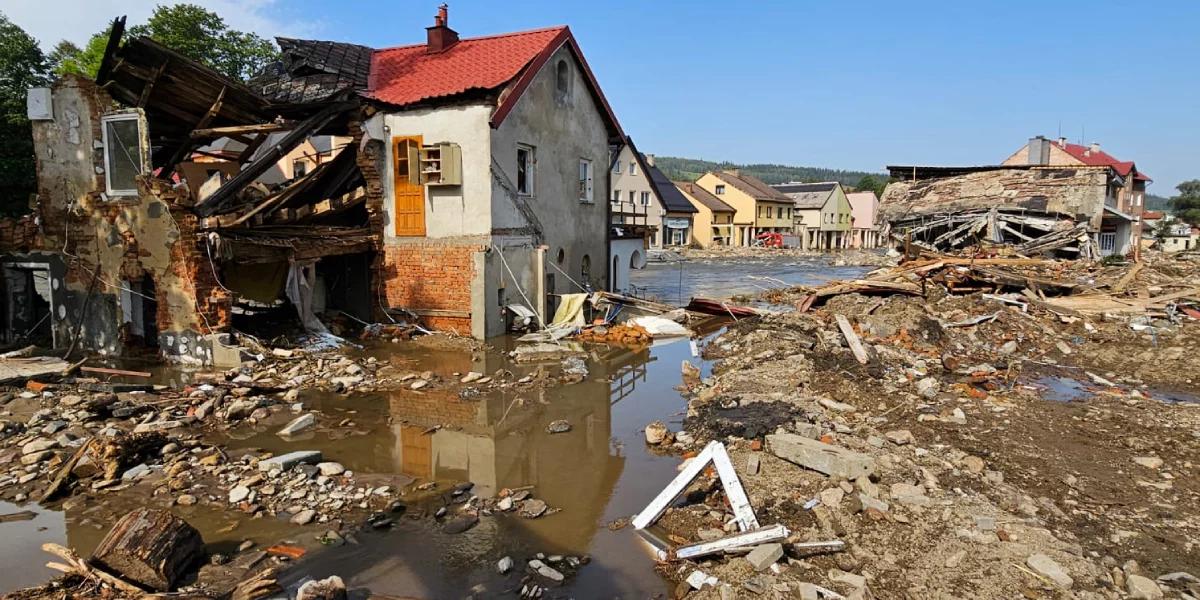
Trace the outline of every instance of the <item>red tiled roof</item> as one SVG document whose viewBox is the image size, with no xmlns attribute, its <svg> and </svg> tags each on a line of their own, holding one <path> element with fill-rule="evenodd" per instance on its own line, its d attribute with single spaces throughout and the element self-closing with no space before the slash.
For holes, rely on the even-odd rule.
<svg viewBox="0 0 1200 600">
<path fill-rule="evenodd" d="M 1063 145 L 1054 141 L 1054 145 L 1086 165 L 1095 166 L 1111 166 L 1122 178 L 1127 176 L 1136 168 L 1133 161 L 1121 161 L 1101 150 L 1092 152 L 1089 146 L 1067 143 Z M 1134 178 L 1140 180 L 1151 181 L 1148 175 L 1138 173 Z"/>
<path fill-rule="evenodd" d="M 1142 214 L 1142 220 L 1158 220 L 1164 218 L 1164 213 L 1161 211 L 1144 211 Z"/>
<path fill-rule="evenodd" d="M 455 95 L 474 90 L 493 90 L 501 87 L 517 77 L 523 68 L 530 63 L 551 44 L 567 34 L 567 28 L 562 26 L 543 29 L 464 39 L 442 52 L 427 53 L 425 44 L 414 45 L 376 50 L 372 58 L 367 97 L 398 106 L 414 104 L 425 100 Z"/>
</svg>

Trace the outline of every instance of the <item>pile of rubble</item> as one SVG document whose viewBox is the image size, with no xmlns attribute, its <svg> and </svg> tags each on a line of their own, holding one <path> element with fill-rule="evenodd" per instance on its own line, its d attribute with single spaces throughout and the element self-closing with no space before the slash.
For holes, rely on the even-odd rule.
<svg viewBox="0 0 1200 600">
<path fill-rule="evenodd" d="M 1130 267 L 1015 259 L 929 257 L 850 281 L 786 292 L 796 310 L 740 321 L 705 347 L 706 357 L 721 359 L 712 376 L 690 385 L 686 436 L 673 435 L 678 451 L 694 452 L 714 439 L 726 443 L 759 521 L 783 524 L 791 534 L 782 541 L 726 550 L 730 557 L 666 563 L 663 571 L 698 597 L 728 597 L 730 593 L 789 594 L 804 598 L 931 597 L 1011 598 L 1022 597 L 1137 598 L 1200 597 L 1200 549 L 1194 542 L 1200 535 L 1200 398 L 1190 395 L 1200 357 L 1191 305 L 1200 298 L 1200 264 L 1158 257 Z M 667 510 L 661 522 L 677 549 L 736 532 L 732 500 L 714 475 L 691 485 L 684 505 Z M 1069 311 L 1055 301 L 1083 296 L 1138 306 L 1137 311 Z M 1062 381 L 1070 383 L 1079 395 L 1071 403 L 1046 399 Z M 672 440 L 657 424 L 647 429 L 648 439 Z"/>
</svg>

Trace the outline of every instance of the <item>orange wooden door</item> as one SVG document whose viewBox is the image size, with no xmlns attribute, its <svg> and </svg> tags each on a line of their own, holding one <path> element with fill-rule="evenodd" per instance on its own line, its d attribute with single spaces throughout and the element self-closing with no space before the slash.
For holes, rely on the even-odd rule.
<svg viewBox="0 0 1200 600">
<path fill-rule="evenodd" d="M 395 136 L 393 140 L 394 193 L 395 199 L 394 210 L 395 236 L 425 236 L 424 186 L 413 181 L 419 181 L 421 136 Z"/>
</svg>

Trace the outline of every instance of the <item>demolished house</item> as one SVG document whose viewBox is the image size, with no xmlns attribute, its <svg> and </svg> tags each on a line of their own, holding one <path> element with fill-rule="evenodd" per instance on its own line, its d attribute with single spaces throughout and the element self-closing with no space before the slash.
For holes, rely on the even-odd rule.
<svg viewBox="0 0 1200 600">
<path fill-rule="evenodd" d="M 1118 192 L 1125 184 L 1122 177 L 1110 166 L 1003 165 L 966 167 L 888 166 L 893 182 L 886 188 L 878 211 L 895 244 L 946 253 L 972 247 L 1007 246 L 1018 254 L 1094 260 L 1109 256 L 1123 256 L 1132 251 L 1130 241 L 1134 218 L 1116 209 Z"/>
<path fill-rule="evenodd" d="M 73 76 L 29 93 L 40 188 L 32 214 L 0 226 L 7 342 L 26 340 L 123 356 L 145 347 L 180 362 L 235 363 L 240 355 L 228 336 L 234 330 L 271 338 L 290 327 L 321 339 L 330 320 L 400 322 L 483 337 L 504 332 L 511 304 L 523 305 L 548 322 L 556 296 L 607 283 L 606 179 L 603 175 L 610 143 L 623 135 L 569 29 L 561 27 L 461 40 L 449 26 L 444 5 L 422 44 L 380 50 L 337 42 L 279 39 L 283 60 L 246 83 L 236 82 L 145 37 L 125 38 L 123 18 L 115 21 L 96 82 Z"/>
</svg>

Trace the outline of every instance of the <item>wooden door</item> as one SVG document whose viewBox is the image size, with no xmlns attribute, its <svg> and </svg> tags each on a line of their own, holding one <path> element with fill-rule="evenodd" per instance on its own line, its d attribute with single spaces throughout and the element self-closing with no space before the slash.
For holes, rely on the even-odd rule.
<svg viewBox="0 0 1200 600">
<path fill-rule="evenodd" d="M 419 183 L 421 136 L 397 136 L 393 138 L 394 206 L 395 236 L 422 236 L 426 235 L 424 206 L 425 194 L 424 186 Z"/>
</svg>

